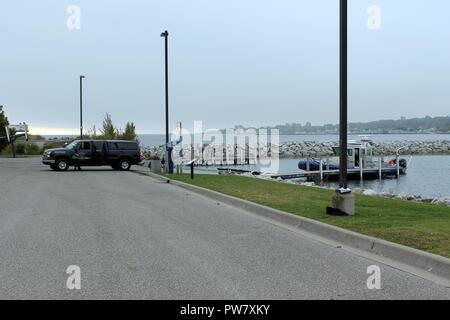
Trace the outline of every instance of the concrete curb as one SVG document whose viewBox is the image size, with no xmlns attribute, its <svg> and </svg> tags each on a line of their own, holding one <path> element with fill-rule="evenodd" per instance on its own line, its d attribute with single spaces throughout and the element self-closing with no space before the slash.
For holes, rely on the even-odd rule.
<svg viewBox="0 0 450 320">
<path fill-rule="evenodd" d="M 426 274 L 436 277 L 443 278 L 444 282 L 450 283 L 450 259 L 416 249 L 384 240 L 364 235 L 307 218 L 299 216 L 231 196 L 211 190 L 164 177 L 150 172 L 140 171 L 134 171 L 134 172 L 152 177 L 192 191 L 232 206 L 237 207 L 292 227 L 300 229 L 349 247 L 382 257 L 391 259 L 402 264 L 418 269 Z"/>
</svg>

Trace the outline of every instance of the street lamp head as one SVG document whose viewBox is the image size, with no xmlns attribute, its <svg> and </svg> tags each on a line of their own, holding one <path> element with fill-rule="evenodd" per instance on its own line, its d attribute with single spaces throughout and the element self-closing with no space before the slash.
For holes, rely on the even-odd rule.
<svg viewBox="0 0 450 320">
<path fill-rule="evenodd" d="M 84 75 L 80 75 L 80 79 L 84 79 L 86 77 Z"/>
<path fill-rule="evenodd" d="M 167 37 L 169 35 L 167 30 L 165 30 L 162 34 L 161 32 L 161 37 Z"/>
</svg>

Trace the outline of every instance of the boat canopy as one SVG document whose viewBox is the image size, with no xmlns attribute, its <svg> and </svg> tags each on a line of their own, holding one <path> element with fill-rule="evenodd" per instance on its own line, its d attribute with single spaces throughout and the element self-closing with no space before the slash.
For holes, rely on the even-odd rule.
<svg viewBox="0 0 450 320">
<path fill-rule="evenodd" d="M 359 167 L 361 163 L 365 163 L 372 162 L 373 152 L 371 141 L 369 139 L 365 139 L 358 142 L 353 140 L 348 140 L 348 146 L 347 151 L 348 161 L 351 165 L 355 167 Z M 336 146 L 333 147 L 333 151 L 336 156 L 340 156 L 340 147 Z"/>
</svg>

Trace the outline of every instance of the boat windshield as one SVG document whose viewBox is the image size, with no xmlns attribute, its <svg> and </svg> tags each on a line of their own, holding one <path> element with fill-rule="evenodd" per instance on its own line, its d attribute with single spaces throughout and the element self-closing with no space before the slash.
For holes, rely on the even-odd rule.
<svg viewBox="0 0 450 320">
<path fill-rule="evenodd" d="M 339 156 L 340 154 L 340 148 L 338 147 L 333 147 L 333 151 L 336 156 Z M 352 155 L 353 157 L 353 149 L 351 148 L 350 147 L 347 151 L 347 155 L 351 157 Z"/>
</svg>

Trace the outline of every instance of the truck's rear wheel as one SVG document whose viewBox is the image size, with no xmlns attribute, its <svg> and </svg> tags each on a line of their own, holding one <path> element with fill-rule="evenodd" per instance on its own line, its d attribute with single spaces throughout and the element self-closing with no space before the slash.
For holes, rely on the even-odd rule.
<svg viewBox="0 0 450 320">
<path fill-rule="evenodd" d="M 56 161 L 56 170 L 61 171 L 67 171 L 69 167 L 69 164 L 67 160 L 65 159 L 60 159 Z"/>
<path fill-rule="evenodd" d="M 127 159 L 121 159 L 119 162 L 119 169 L 123 171 L 126 171 L 130 169 L 131 165 L 130 161 Z"/>
</svg>

